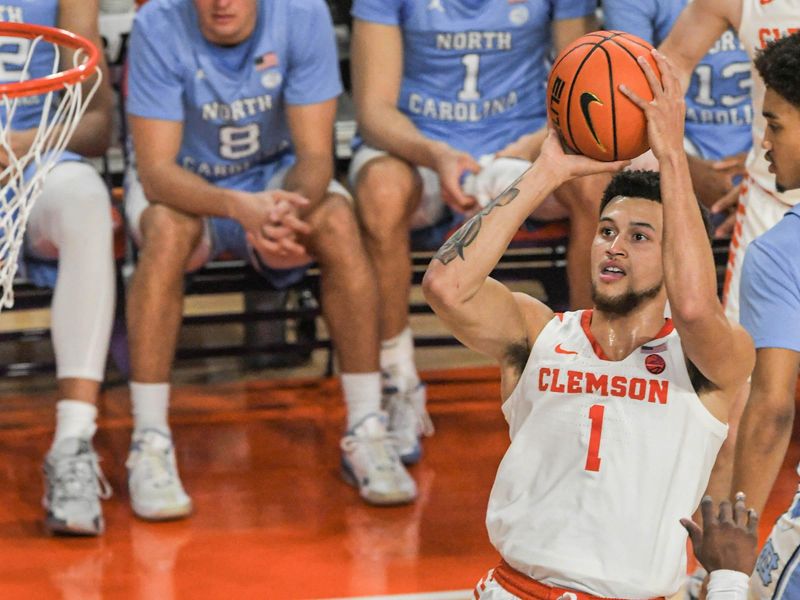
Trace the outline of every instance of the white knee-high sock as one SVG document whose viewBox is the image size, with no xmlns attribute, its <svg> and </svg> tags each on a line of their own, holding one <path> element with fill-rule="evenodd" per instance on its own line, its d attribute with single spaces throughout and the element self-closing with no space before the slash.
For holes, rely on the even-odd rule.
<svg viewBox="0 0 800 600">
<path fill-rule="evenodd" d="M 103 181 L 90 165 L 77 162 L 66 162 L 56 166 L 46 179 L 43 190 L 32 211 L 26 242 L 28 251 L 42 258 L 58 258 L 58 275 L 52 302 L 52 336 L 59 378 L 81 378 L 101 381 L 103 377 L 112 324 L 115 298 L 112 228 L 108 191 Z"/>
</svg>

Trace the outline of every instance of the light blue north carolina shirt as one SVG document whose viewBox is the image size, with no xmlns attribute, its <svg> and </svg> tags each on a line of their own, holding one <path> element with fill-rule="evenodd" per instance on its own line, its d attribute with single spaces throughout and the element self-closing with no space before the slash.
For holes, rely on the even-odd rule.
<svg viewBox="0 0 800 600">
<path fill-rule="evenodd" d="M 447 143 L 476 157 L 499 150 L 526 133 L 540 129 L 546 122 L 545 88 L 548 71 L 546 60 L 551 50 L 551 28 L 553 21 L 582 17 L 593 12 L 596 0 L 354 0 L 352 15 L 359 20 L 400 27 L 403 40 L 403 75 L 398 107 L 425 136 Z"/>
<path fill-rule="evenodd" d="M 10 0 L 4 2 L 0 14 L 0 21 L 35 24 L 53 27 L 58 23 L 59 0 Z M 0 82 L 4 83 L 20 81 L 26 60 L 34 42 L 20 37 L 0 37 Z M 36 128 L 40 126 L 45 95 L 35 95 L 18 99 L 16 108 L 12 117 L 11 130 L 21 130 Z M 35 44 L 26 79 L 44 78 L 62 69 L 57 61 L 53 45 L 42 40 Z M 78 160 L 79 156 L 70 152 L 64 152 L 60 160 Z M 5 107 L 0 106 L 0 121 L 5 122 L 7 118 Z M 51 117 L 56 111 L 54 106 L 51 110 Z M 54 98 L 59 98 L 55 93 Z"/>
<path fill-rule="evenodd" d="M 750 97 L 751 77 L 750 60 L 733 29 L 728 29 L 701 60 L 694 71 L 686 98 L 686 136 L 700 157 L 713 160 L 748 151 L 752 143 L 751 127 L 753 114 Z M 657 46 L 667 37 L 679 15 L 689 0 L 603 0 L 605 29 L 625 31 L 638 36 Z"/>
<path fill-rule="evenodd" d="M 740 322 L 753 338 L 756 348 L 782 348 L 800 352 L 800 259 L 800 205 L 796 205 L 771 229 L 751 243 L 748 247 L 742 269 L 742 278 L 740 288 Z"/>
<path fill-rule="evenodd" d="M 264 189 L 271 175 L 280 167 L 293 161 L 291 138 L 285 114 L 285 106 L 318 103 L 339 96 L 341 88 L 334 33 L 329 10 L 323 0 L 258 0 L 258 22 L 252 35 L 238 46 L 222 47 L 208 42 L 201 33 L 193 0 L 151 0 L 137 13 L 129 45 L 129 94 L 127 108 L 129 114 L 147 118 L 184 122 L 183 137 L 177 161 L 183 167 L 222 187 L 254 191 Z"/>
</svg>

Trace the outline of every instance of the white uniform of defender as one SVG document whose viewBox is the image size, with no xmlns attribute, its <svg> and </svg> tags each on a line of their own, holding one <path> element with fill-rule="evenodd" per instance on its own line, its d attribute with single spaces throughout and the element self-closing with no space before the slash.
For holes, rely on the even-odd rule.
<svg viewBox="0 0 800 600">
<path fill-rule="evenodd" d="M 510 427 L 511 444 L 501 463 L 489 501 L 486 521 L 491 541 L 506 562 L 520 572 L 540 582 L 604 597 L 637 598 L 672 595 L 680 588 L 686 574 L 686 532 L 678 520 L 691 515 L 698 505 L 728 427 L 709 413 L 692 387 L 679 337 L 668 319 L 658 337 L 620 361 L 607 360 L 590 332 L 591 310 L 555 316 L 538 337 L 518 384 L 502 408 Z M 478 596 L 485 599 L 514 598 L 490 578 Z"/>
<path fill-rule="evenodd" d="M 746 162 L 748 175 L 744 182 L 739 201 L 737 220 L 732 239 L 724 290 L 725 310 L 728 317 L 737 321 L 739 316 L 739 292 L 742 265 L 746 248 L 756 238 L 775 225 L 788 209 L 800 202 L 800 189 L 782 193 L 776 192 L 774 175 L 770 174 L 764 151 L 761 147 L 766 125 L 762 112 L 765 86 L 757 72 L 753 70 L 752 100 L 753 104 L 753 145 Z M 800 0 L 743 0 L 741 20 L 737 35 L 751 59 L 771 41 L 800 30 Z"/>
</svg>

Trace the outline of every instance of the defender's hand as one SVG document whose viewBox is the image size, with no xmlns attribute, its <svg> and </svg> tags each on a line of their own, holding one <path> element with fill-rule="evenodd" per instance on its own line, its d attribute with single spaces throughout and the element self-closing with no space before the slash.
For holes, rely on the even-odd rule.
<svg viewBox="0 0 800 600">
<path fill-rule="evenodd" d="M 758 514 L 752 509 L 747 510 L 745 504 L 745 494 L 740 492 L 736 496 L 734 507 L 728 500 L 721 501 L 716 511 L 712 498 L 708 496 L 704 497 L 701 503 L 701 511 L 703 523 L 702 529 L 690 519 L 680 519 L 681 523 L 688 531 L 696 558 L 708 572 L 721 569 L 737 571 L 748 574 L 752 572 L 756 561 L 757 551 L 757 542 Z"/>
<path fill-rule="evenodd" d="M 727 214 L 726 219 L 715 229 L 714 234 L 715 238 L 726 238 L 731 236 L 735 227 L 737 211 L 740 193 L 740 185 L 737 185 L 711 206 L 711 210 L 712 214 Z"/>
<path fill-rule="evenodd" d="M 709 208 L 719 201 L 733 189 L 738 187 L 734 179 L 744 174 L 744 161 L 745 155 L 738 155 L 717 161 L 693 157 L 689 157 L 689 168 L 695 193 L 702 204 Z"/>
</svg>

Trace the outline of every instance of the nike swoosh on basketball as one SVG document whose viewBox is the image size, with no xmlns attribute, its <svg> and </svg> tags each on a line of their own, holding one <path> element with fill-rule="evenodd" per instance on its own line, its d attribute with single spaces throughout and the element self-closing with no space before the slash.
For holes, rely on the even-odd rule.
<svg viewBox="0 0 800 600">
<path fill-rule="evenodd" d="M 576 355 L 579 353 L 575 351 L 566 350 L 562 348 L 561 344 L 557 344 L 555 348 L 555 352 L 561 354 L 572 355 Z"/>
<path fill-rule="evenodd" d="M 596 102 L 602 106 L 603 104 L 597 96 L 590 92 L 583 92 L 580 97 L 580 104 L 583 115 L 591 133 L 598 146 L 604 151 L 606 150 L 602 143 L 600 141 L 596 133 L 591 117 L 590 111 L 589 109 L 591 104 Z"/>
</svg>

